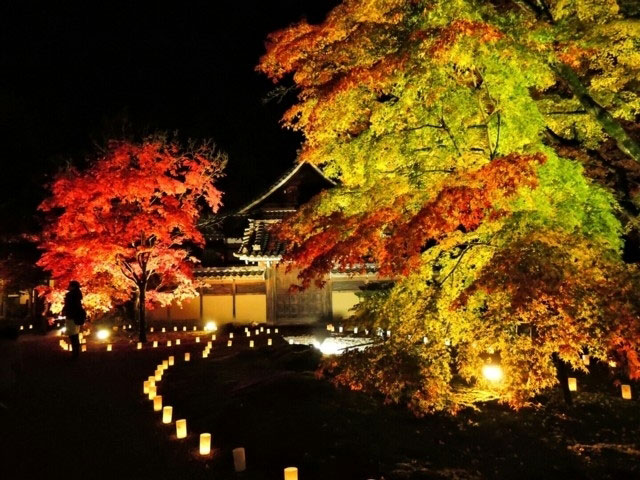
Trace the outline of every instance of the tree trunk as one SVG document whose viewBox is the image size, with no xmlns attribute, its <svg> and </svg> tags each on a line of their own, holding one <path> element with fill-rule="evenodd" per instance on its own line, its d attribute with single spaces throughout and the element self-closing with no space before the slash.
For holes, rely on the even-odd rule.
<svg viewBox="0 0 640 480">
<path fill-rule="evenodd" d="M 145 306 L 146 300 L 146 285 L 139 285 L 138 305 L 139 321 L 139 340 L 144 343 L 147 341 L 146 332 L 146 316 L 145 318 L 146 310 Z"/>
<path fill-rule="evenodd" d="M 572 92 L 587 112 L 593 116 L 607 134 L 616 141 L 618 148 L 636 161 L 640 163 L 640 145 L 635 141 L 629 135 L 615 118 L 603 107 L 594 100 L 575 72 L 569 66 L 559 63 L 557 63 L 551 66 L 559 76 L 564 79 Z"/>
<path fill-rule="evenodd" d="M 554 364 L 556 368 L 557 373 L 557 377 L 560 384 L 565 402 L 568 406 L 572 406 L 572 396 L 568 384 L 568 378 L 566 370 L 566 366 L 564 362 L 560 359 L 557 353 L 553 353 L 552 358 Z"/>
</svg>

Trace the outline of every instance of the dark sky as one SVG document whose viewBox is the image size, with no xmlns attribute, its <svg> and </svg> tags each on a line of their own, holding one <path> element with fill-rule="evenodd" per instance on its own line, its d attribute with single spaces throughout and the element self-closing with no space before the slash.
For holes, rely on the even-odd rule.
<svg viewBox="0 0 640 480">
<path fill-rule="evenodd" d="M 254 70 L 268 33 L 305 17 L 312 21 L 320 21 L 336 1 L 328 0 L 209 0 L 201 2 L 174 2 L 172 7 L 147 6 L 131 1 L 126 6 L 111 2 L 86 1 L 84 8 L 59 6 L 60 1 L 37 4 L 24 1 L 3 2 L 0 11 L 0 131 L 4 140 L 0 155 L 0 221 L 13 223 L 28 217 L 42 195 L 42 185 L 67 159 L 78 160 L 93 152 L 94 144 L 119 131 L 123 118 L 127 118 L 134 131 L 177 130 L 185 137 L 212 138 L 231 157 L 224 186 L 228 193 L 227 204 L 232 205 L 259 192 L 294 161 L 300 138 L 279 128 L 278 121 L 286 105 L 274 103 L 263 105 L 262 99 L 274 85 Z"/>
</svg>

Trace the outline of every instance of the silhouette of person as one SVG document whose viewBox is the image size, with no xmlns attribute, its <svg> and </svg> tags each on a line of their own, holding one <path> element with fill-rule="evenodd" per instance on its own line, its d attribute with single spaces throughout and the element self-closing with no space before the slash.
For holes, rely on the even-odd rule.
<svg viewBox="0 0 640 480">
<path fill-rule="evenodd" d="M 82 295 L 79 282 L 72 280 L 69 284 L 67 293 L 65 295 L 62 313 L 66 318 L 65 322 L 66 332 L 70 340 L 72 348 L 72 358 L 78 358 L 80 351 L 80 342 L 79 338 L 80 328 L 84 322 L 85 312 L 82 306 Z"/>
</svg>

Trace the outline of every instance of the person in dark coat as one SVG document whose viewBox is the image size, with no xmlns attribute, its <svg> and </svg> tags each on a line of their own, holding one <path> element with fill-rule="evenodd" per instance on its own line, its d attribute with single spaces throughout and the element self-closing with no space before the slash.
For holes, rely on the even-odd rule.
<svg viewBox="0 0 640 480">
<path fill-rule="evenodd" d="M 78 358 L 80 351 L 80 342 L 79 337 L 80 329 L 85 314 L 82 305 L 82 295 L 79 282 L 72 280 L 69 284 L 67 293 L 65 295 L 62 313 L 66 318 L 65 327 L 66 325 L 66 332 L 70 340 L 72 348 L 72 358 Z"/>
</svg>

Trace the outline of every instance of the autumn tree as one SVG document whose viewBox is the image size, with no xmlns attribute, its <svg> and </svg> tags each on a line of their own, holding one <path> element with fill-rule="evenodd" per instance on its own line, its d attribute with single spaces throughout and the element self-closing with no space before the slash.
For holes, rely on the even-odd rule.
<svg viewBox="0 0 640 480">
<path fill-rule="evenodd" d="M 258 69 L 277 82 L 293 82 L 299 99 L 284 115 L 283 124 L 305 135 L 299 160 L 311 162 L 339 181 L 339 186 L 316 197 L 279 230 L 290 243 L 288 261 L 300 268 L 303 287 L 335 268 L 352 269 L 374 261 L 382 274 L 397 280 L 382 301 L 376 294 L 372 326 L 393 330 L 390 339 L 362 353 L 353 353 L 330 365 L 337 381 L 355 388 L 382 392 L 388 400 L 410 405 L 416 412 L 445 409 L 452 411 L 490 394 L 517 407 L 556 381 L 558 361 L 585 370 L 580 356 L 585 352 L 602 361 L 615 357 L 621 369 L 633 378 L 640 377 L 638 358 L 640 308 L 632 293 L 639 280 L 636 267 L 622 262 L 623 228 L 635 228 L 634 212 L 622 210 L 622 196 L 602 174 L 589 178 L 583 165 L 598 163 L 601 169 L 609 168 L 605 147 L 635 165 L 640 161 L 640 150 L 635 134 L 640 111 L 639 58 L 640 22 L 613 0 L 494 0 L 344 0 L 319 26 L 302 22 L 270 35 Z M 482 367 L 488 362 L 500 363 L 506 379 L 496 384 L 483 380 Z"/>
<path fill-rule="evenodd" d="M 201 246 L 204 241 L 196 226 L 202 208 L 217 210 L 221 202 L 221 193 L 214 185 L 226 163 L 226 156 L 218 151 L 211 142 L 197 143 L 191 142 L 184 148 L 178 142 L 163 135 L 154 135 L 139 142 L 127 141 L 111 141 L 105 150 L 84 169 L 69 168 L 56 176 L 51 185 L 51 196 L 40 205 L 40 209 L 51 217 L 42 234 L 40 266 L 51 272 L 56 288 L 47 294 L 58 310 L 64 289 L 70 280 L 78 279 L 83 286 L 85 307 L 94 311 L 107 311 L 115 304 L 134 299 L 138 304 L 140 341 L 146 341 L 145 308 L 156 304 L 164 305 L 196 296 L 191 267 L 197 262 L 191 252 L 192 248 Z"/>
</svg>

